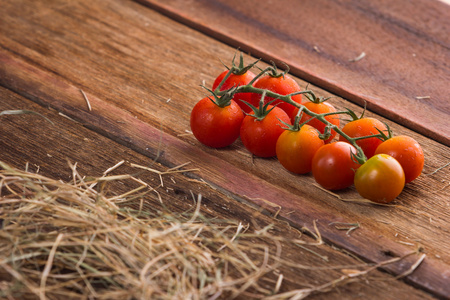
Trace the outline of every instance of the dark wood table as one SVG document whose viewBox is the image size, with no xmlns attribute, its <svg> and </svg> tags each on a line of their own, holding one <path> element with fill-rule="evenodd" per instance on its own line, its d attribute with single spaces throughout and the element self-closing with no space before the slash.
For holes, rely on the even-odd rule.
<svg viewBox="0 0 450 300">
<path fill-rule="evenodd" d="M 205 197 L 203 210 L 219 217 L 234 218 L 243 222 L 276 222 L 277 234 L 292 238 L 301 230 L 314 232 L 314 223 L 325 242 L 320 247 L 320 257 L 304 249 L 288 245 L 282 251 L 297 264 L 321 263 L 323 256 L 336 265 L 350 265 L 362 262 L 379 263 L 423 247 L 426 257 L 410 274 L 397 281 L 396 276 L 404 274 L 420 257 L 415 255 L 374 271 L 380 280 L 356 282 L 312 297 L 327 299 L 361 297 L 373 299 L 426 299 L 450 297 L 450 186 L 450 122 L 449 92 L 450 72 L 450 5 L 432 0 L 392 1 L 312 1 L 224 1 L 138 0 L 44 1 L 0 0 L 0 110 L 22 109 L 33 110 L 49 118 L 54 124 L 34 115 L 0 117 L 0 160 L 22 170 L 27 163 L 30 170 L 55 178 L 70 180 L 71 171 L 66 161 L 77 162 L 81 174 L 97 176 L 120 160 L 145 165 L 156 159 L 157 167 L 162 170 L 187 163 L 198 171 L 174 174 L 173 186 L 163 194 L 180 211 L 186 208 L 185 199 L 194 191 Z M 338 109 L 349 108 L 361 113 L 366 103 L 369 116 L 375 116 L 388 123 L 396 134 L 407 134 L 419 141 L 425 151 L 425 165 L 422 176 L 407 186 L 390 207 L 342 201 L 359 197 L 353 187 L 333 195 L 317 187 L 311 175 L 296 176 L 283 169 L 275 159 L 252 158 L 239 140 L 228 149 L 216 150 L 200 145 L 189 132 L 189 115 L 194 104 L 206 95 L 200 84 L 211 85 L 214 79 L 224 68 L 221 62 L 229 62 L 238 48 L 244 52 L 247 63 L 262 57 L 263 65 L 274 61 L 281 68 L 287 63 L 290 73 L 303 88 L 308 84 L 319 95 L 337 97 L 330 100 Z M 285 273 L 282 291 L 330 281 L 342 275 L 340 269 L 298 273 L 286 267 L 279 272 Z M 332 225 L 333 221 L 360 224 L 350 235 Z"/>
</svg>

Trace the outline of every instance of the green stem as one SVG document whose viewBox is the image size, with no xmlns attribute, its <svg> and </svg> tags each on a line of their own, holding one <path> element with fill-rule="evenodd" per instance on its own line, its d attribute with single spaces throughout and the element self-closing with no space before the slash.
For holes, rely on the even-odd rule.
<svg viewBox="0 0 450 300">
<path fill-rule="evenodd" d="M 352 138 L 356 141 L 364 139 L 372 138 L 374 138 L 372 137 L 377 138 L 383 141 L 385 140 L 383 135 L 381 134 L 375 134 L 371 135 L 358 137 Z"/>
<path fill-rule="evenodd" d="M 270 71 L 273 71 L 273 67 L 268 67 L 265 69 L 260 71 L 248 84 L 249 85 L 253 85 L 253 83 L 265 74 Z"/>
<path fill-rule="evenodd" d="M 355 117 L 355 113 L 350 110 L 319 114 L 310 110 L 303 105 L 292 100 L 293 96 L 302 94 L 306 94 L 307 98 L 314 102 L 319 101 L 325 101 L 328 99 L 323 99 L 317 98 L 315 94 L 310 90 L 299 91 L 287 95 L 283 95 L 264 89 L 257 88 L 252 85 L 265 74 L 269 72 L 276 73 L 276 66 L 270 66 L 262 70 L 246 85 L 238 86 L 228 90 L 220 91 L 221 88 L 230 75 L 236 72 L 247 70 L 253 67 L 259 60 L 245 67 L 244 68 L 242 53 L 241 55 L 239 67 L 234 64 L 234 57 L 233 60 L 232 66 L 229 70 L 213 93 L 218 97 L 223 97 L 226 93 L 230 98 L 236 93 L 255 93 L 263 95 L 265 97 L 269 97 L 280 100 L 299 108 L 301 112 L 311 116 L 310 120 L 314 118 L 325 124 L 328 130 L 333 130 L 338 134 L 343 137 L 351 144 L 355 147 L 357 151 L 356 155 L 352 155 L 352 159 L 354 158 L 358 163 L 363 164 L 367 159 L 361 147 L 355 143 L 359 140 L 372 137 L 376 137 L 382 139 L 386 139 L 382 132 L 381 133 L 369 136 L 352 138 L 345 133 L 337 126 L 328 121 L 325 117 L 331 115 L 346 114 L 353 118 Z M 298 116 L 295 120 L 299 120 Z"/>
<path fill-rule="evenodd" d="M 235 93 L 254 93 L 261 94 L 265 93 L 265 97 L 270 97 L 281 100 L 298 108 L 303 110 L 301 111 L 312 117 L 317 119 L 332 129 L 340 135 L 344 137 L 347 141 L 355 147 L 357 151 L 355 158 L 358 163 L 363 164 L 367 159 L 362 149 L 356 142 L 359 138 L 353 138 L 349 136 L 345 133 L 337 126 L 329 122 L 325 117 L 330 115 L 345 114 L 350 115 L 350 111 L 336 111 L 338 112 L 320 114 L 313 112 L 303 105 L 292 100 L 292 95 L 305 94 L 310 94 L 314 95 L 314 93 L 310 90 L 301 91 L 286 95 L 282 95 L 269 90 L 257 88 L 253 86 L 249 82 L 249 84 L 236 87 Z M 226 93 L 226 91 L 220 91 L 216 94 L 220 96 Z M 270 67 L 265 70 L 261 71 L 259 75 L 263 73 L 268 69 L 273 67 Z M 372 137 L 369 136 L 365 138 Z"/>
<path fill-rule="evenodd" d="M 233 67 L 229 69 L 227 73 L 219 84 L 214 91 L 215 94 L 219 96 L 223 95 L 225 93 L 221 93 L 220 90 L 223 85 L 225 82 L 233 72 Z"/>
</svg>

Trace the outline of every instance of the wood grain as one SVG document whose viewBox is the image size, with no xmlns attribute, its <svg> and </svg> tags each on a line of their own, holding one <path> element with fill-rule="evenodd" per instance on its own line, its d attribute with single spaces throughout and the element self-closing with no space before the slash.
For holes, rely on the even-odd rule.
<svg viewBox="0 0 450 300">
<path fill-rule="evenodd" d="M 136 169 L 131 167 L 130 163 L 146 166 L 150 164 L 153 169 L 165 171 L 167 167 L 108 139 L 86 128 L 81 124 L 60 115 L 55 111 L 44 108 L 0 86 L 0 111 L 8 109 L 30 109 L 46 116 L 53 124 L 37 116 L 30 115 L 18 116 L 2 116 L 0 120 L 2 134 L 0 138 L 0 160 L 22 170 L 28 163 L 28 170 L 46 176 L 67 181 L 71 181 L 72 173 L 67 162 L 77 163 L 77 169 L 82 176 L 100 176 L 107 169 L 123 159 L 126 163 L 110 174 L 136 174 Z M 260 210 L 235 200 L 203 183 L 196 181 L 181 173 L 175 173 L 163 178 L 164 187 L 157 187 L 160 181 L 156 173 L 147 172 L 139 174 L 140 179 L 155 187 L 159 194 L 150 193 L 145 199 L 144 209 L 160 209 L 160 198 L 165 204 L 167 209 L 175 213 L 184 212 L 192 208 L 194 204 L 191 193 L 203 195 L 201 211 L 206 217 L 229 220 L 235 220 L 249 227 L 249 232 L 272 224 L 271 234 L 291 239 L 302 239 L 306 242 L 315 243 L 314 239 L 296 230 L 285 223 L 260 212 Z M 334 280 L 342 276 L 341 268 L 362 264 L 359 260 L 327 245 L 309 246 L 308 250 L 283 241 L 282 246 L 283 257 L 287 259 L 294 265 L 315 267 L 317 270 L 304 270 L 300 272 L 295 268 L 283 265 L 264 279 L 268 288 L 273 288 L 279 274 L 283 274 L 284 278 L 280 292 L 287 291 Z M 399 298 L 406 294 L 410 295 L 410 299 L 435 299 L 432 296 L 401 281 L 395 281 L 388 273 L 376 271 L 371 274 L 374 278 L 383 279 L 368 283 L 365 279 L 327 292 L 315 295 L 310 299 L 330 299 L 355 294 L 366 297 L 376 296 L 386 299 L 390 297 Z M 121 184 L 111 186 L 111 192 L 122 193 L 131 188 Z M 273 254 L 276 250 L 273 243 L 255 240 L 255 243 L 265 243 Z M 129 205 L 138 207 L 139 203 L 130 203 Z"/>
<path fill-rule="evenodd" d="M 284 0 L 273 2 L 226 0 L 198 1 L 172 0 L 165 1 L 151 0 L 138 1 L 208 35 L 266 60 L 289 65 L 291 73 L 326 90 L 360 105 L 366 104 L 369 109 L 446 145 L 450 146 L 450 128 L 448 120 L 450 114 L 449 97 L 450 67 L 450 5 L 437 1 L 420 0 L 408 1 L 390 1 L 312 0 L 302 1 Z M 366 54 L 361 60 L 355 61 L 362 53 Z"/>
<path fill-rule="evenodd" d="M 422 144 L 426 155 L 425 174 L 408 186 L 393 207 L 383 207 L 346 203 L 314 186 L 311 176 L 294 176 L 282 169 L 275 159 L 252 160 L 239 141 L 230 148 L 219 151 L 200 146 L 188 133 L 190 108 L 205 94 L 198 86 L 202 81 L 210 83 L 223 68 L 218 58 L 225 61 L 232 57 L 235 50 L 166 18 L 133 2 L 110 1 L 107 6 L 101 1 L 78 2 L 69 4 L 55 0 L 50 2 L 33 1 L 24 12 L 19 8 L 24 4 L 19 1 L 3 1 L 0 16 L 0 85 L 24 97 L 53 108 L 77 120 L 89 128 L 150 158 L 155 158 L 161 150 L 160 162 L 169 168 L 188 161 L 202 171 L 188 176 L 206 181 L 220 192 L 238 201 L 264 207 L 297 228 L 310 227 L 315 220 L 328 243 L 339 247 L 367 261 L 378 262 L 392 256 L 397 256 L 421 246 L 425 248 L 427 259 L 406 281 L 441 297 L 449 295 L 447 282 L 450 259 L 450 241 L 444 238 L 449 233 L 449 208 L 448 168 L 432 173 L 450 160 L 448 148 L 394 123 L 388 122 L 398 135 L 404 133 L 414 137 Z M 328 224 L 335 222 L 359 222 L 362 226 L 350 236 Z M 400 274 L 411 265 L 411 261 L 385 269 L 394 274 Z M 333 105 L 359 109 L 345 100 L 333 98 Z M 339 194 L 346 199 L 358 197 L 352 188 Z M 81 91 L 85 91 L 92 108 L 90 112 Z M 327 92 L 313 87 L 319 94 L 329 96 Z M 35 32 L 32 37 L 25 32 Z M 298 79 L 303 86 L 307 83 Z"/>
<path fill-rule="evenodd" d="M 377 263 L 392 257 L 402 256 L 411 251 L 411 247 L 406 247 L 380 235 L 380 231 L 361 230 L 349 240 L 345 233 L 337 231 L 329 223 L 350 220 L 349 215 L 320 206 L 312 201 L 319 195 L 313 191 L 313 197 L 300 197 L 253 175 L 245 172 L 226 161 L 205 152 L 201 148 L 179 140 L 156 129 L 94 96 L 88 95 L 92 108 L 100 108 L 89 112 L 85 103 L 77 89 L 52 75 L 32 67 L 10 57 L 0 56 L 0 60 L 6 64 L 8 73 L 13 74 L 11 70 L 24 72 L 13 79 L 16 86 L 5 85 L 18 91 L 18 86 L 25 86 L 33 93 L 28 96 L 44 105 L 48 105 L 80 121 L 95 130 L 154 159 L 161 148 L 160 161 L 171 167 L 190 161 L 195 166 L 202 166 L 200 178 L 192 174 L 193 178 L 202 179 L 216 188 L 231 195 L 241 201 L 247 201 L 265 207 L 274 213 L 280 208 L 279 216 L 289 221 L 298 228 L 307 227 L 312 231 L 311 224 L 317 219 L 319 231 L 326 241 L 369 261 Z M 408 276 L 407 280 L 438 295 L 445 295 L 449 293 L 445 275 L 449 265 L 429 257 L 412 275 Z M 387 266 L 386 270 L 398 275 L 406 271 L 414 262 L 412 258 L 401 264 Z M 52 88 L 43 88 L 39 91 L 35 88 L 42 82 L 53 82 Z M 216 170 L 222 170 L 218 175 Z"/>
</svg>

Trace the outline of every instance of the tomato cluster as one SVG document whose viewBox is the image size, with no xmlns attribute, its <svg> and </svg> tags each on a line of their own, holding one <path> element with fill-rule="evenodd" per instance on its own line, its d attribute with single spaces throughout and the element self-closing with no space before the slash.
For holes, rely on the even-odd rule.
<svg viewBox="0 0 450 300">
<path fill-rule="evenodd" d="M 424 163 L 424 155 L 420 146 L 413 138 L 405 136 L 393 136 L 387 125 L 377 119 L 362 116 L 358 117 L 351 111 L 338 111 L 326 99 L 316 97 L 312 91 L 302 90 L 292 77 L 288 76 L 286 71 L 278 74 L 274 65 L 256 75 L 249 70 L 254 64 L 244 67 L 241 54 L 240 66 L 236 67 L 233 60 L 233 67 L 221 73 L 214 81 L 212 95 L 199 101 L 192 110 L 190 123 L 193 134 L 200 142 L 210 147 L 219 148 L 228 146 L 240 137 L 243 144 L 253 155 L 260 157 L 276 157 L 282 166 L 292 173 L 299 174 L 311 173 L 318 184 L 329 190 L 340 190 L 353 185 L 362 197 L 378 203 L 388 203 L 396 198 L 402 191 L 405 185 L 421 175 Z M 341 128 L 340 121 L 342 113 L 353 118 Z M 307 96 L 305 103 L 302 95 Z"/>
</svg>

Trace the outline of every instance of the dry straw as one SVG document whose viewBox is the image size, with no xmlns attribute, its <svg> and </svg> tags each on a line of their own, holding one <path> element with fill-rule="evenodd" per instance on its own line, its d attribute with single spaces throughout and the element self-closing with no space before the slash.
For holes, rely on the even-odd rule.
<svg viewBox="0 0 450 300">
<path fill-rule="evenodd" d="M 153 211 L 135 210 L 126 205 L 127 199 L 144 197 L 143 190 L 151 190 L 146 184 L 129 175 L 104 176 L 88 179 L 82 178 L 73 165 L 73 181 L 66 183 L 37 174 L 21 171 L 0 162 L 0 220 L 2 228 L 0 232 L 0 298 L 13 299 L 225 299 L 231 299 L 241 296 L 257 298 L 267 297 L 297 299 L 355 280 L 359 276 L 376 269 L 379 265 L 365 265 L 365 270 L 341 277 L 332 282 L 306 289 L 279 292 L 283 282 L 283 274 L 272 280 L 272 286 L 262 279 L 282 264 L 293 268 L 297 267 L 305 269 L 309 267 L 291 265 L 281 259 L 280 237 L 269 236 L 268 230 L 263 229 L 250 233 L 248 227 L 234 221 L 206 219 L 201 213 L 201 196 L 196 197 L 196 207 L 190 214 L 176 215 L 159 208 Z M 107 185 L 118 180 L 131 180 L 139 182 L 141 186 L 121 195 L 109 195 Z M 320 232 L 315 232 L 316 241 L 297 240 L 292 243 L 314 246 L 321 244 Z M 255 239 L 265 242 L 255 243 Z"/>
</svg>

